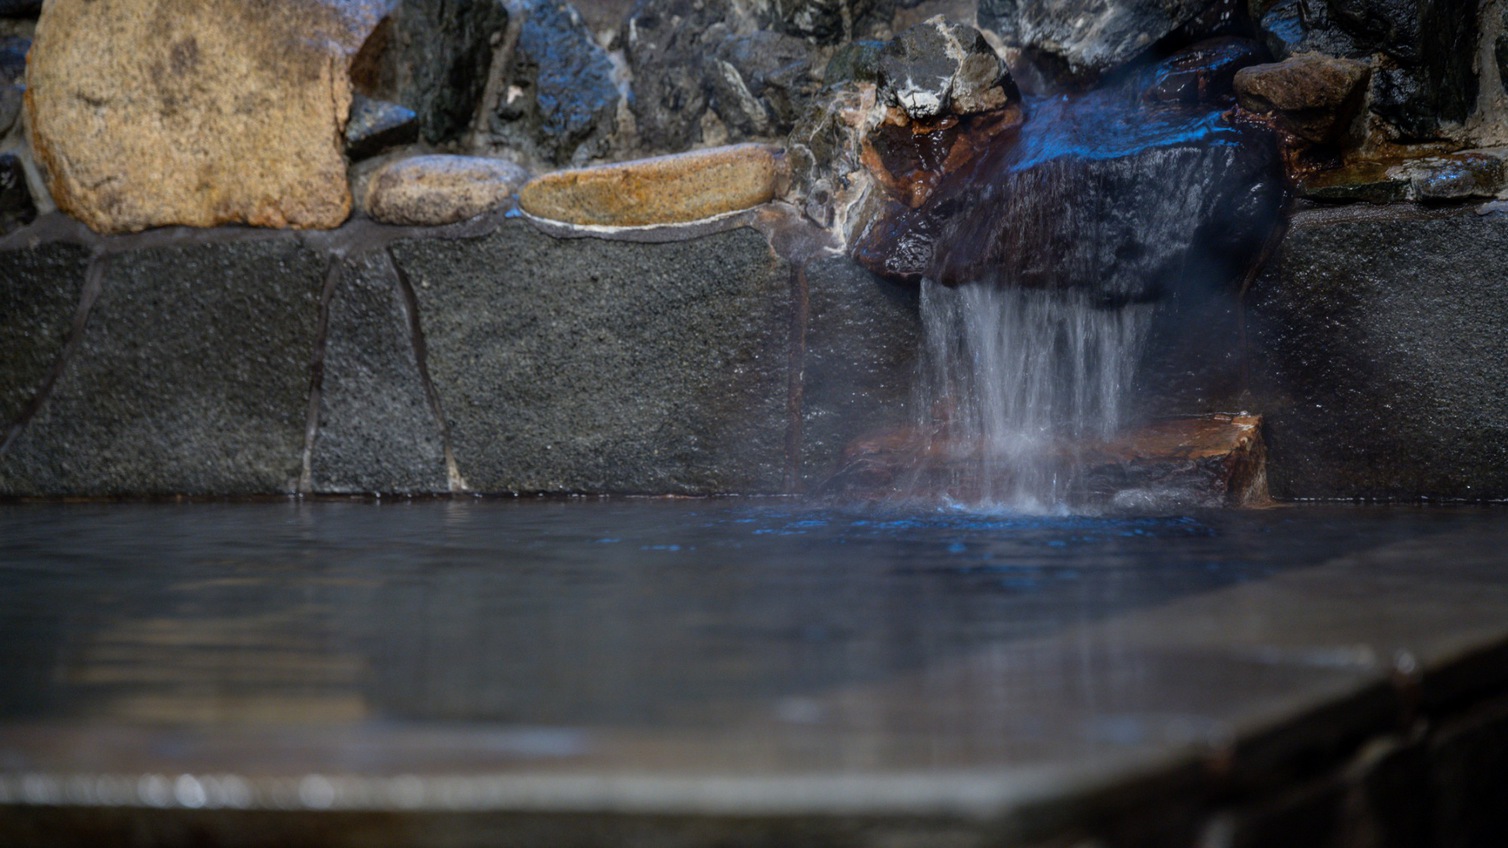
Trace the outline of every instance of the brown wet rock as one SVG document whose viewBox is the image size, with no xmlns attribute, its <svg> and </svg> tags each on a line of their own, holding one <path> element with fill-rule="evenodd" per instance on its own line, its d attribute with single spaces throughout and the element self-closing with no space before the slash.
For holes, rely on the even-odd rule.
<svg viewBox="0 0 1508 848">
<path fill-rule="evenodd" d="M 900 141 L 887 126 L 872 135 L 865 162 L 887 190 L 849 243 L 850 254 L 865 268 L 890 279 L 912 282 L 927 278 L 948 286 L 978 283 L 1011 287 L 1083 290 L 1104 306 L 1169 297 L 1172 290 L 1219 289 L 1240 280 L 1277 220 L 1285 191 L 1270 130 L 1236 119 L 1225 102 L 1154 102 L 1142 97 L 1154 80 L 1165 79 L 1169 65 L 1158 65 L 1082 94 L 1029 99 L 1029 120 L 980 139 L 977 153 L 955 163 L 952 149 L 936 167 L 938 145 L 929 138 L 916 138 L 918 166 L 906 172 L 893 163 L 905 160 L 880 145 Z M 1167 202 L 1146 203 L 1151 196 Z"/>
<path fill-rule="evenodd" d="M 1221 506 L 1255 506 L 1267 503 L 1265 446 L 1261 438 L 1261 416 L 1219 414 L 1157 421 L 1102 444 L 1058 444 L 1047 451 L 1041 461 L 1060 463 L 1070 483 L 1068 501 L 1075 504 Z M 839 469 L 822 487 L 825 494 L 872 499 L 945 496 L 971 503 L 1008 482 L 1013 469 L 991 457 L 984 447 L 913 430 L 899 430 L 856 441 L 845 450 Z"/>
<path fill-rule="evenodd" d="M 578 225 L 620 227 L 667 225 L 705 219 L 767 203 L 776 196 L 785 177 L 784 157 L 777 148 L 752 143 L 543 175 L 528 183 L 520 193 L 520 207 L 534 217 Z"/>
<path fill-rule="evenodd" d="M 504 204 L 527 178 L 527 172 L 517 164 L 501 159 L 444 155 L 427 155 L 401 159 L 382 166 L 368 180 L 363 206 L 365 213 L 383 223 L 417 226 L 437 226 L 467 219 Z"/>
<path fill-rule="evenodd" d="M 946 176 L 958 172 L 993 145 L 996 139 L 1018 128 L 1023 122 L 1019 91 L 1004 64 L 978 30 L 934 17 L 901 33 L 877 53 L 878 97 L 884 116 L 861 140 L 861 162 L 883 189 L 886 199 L 913 210 L 925 203 Z"/>
<path fill-rule="evenodd" d="M 1370 74 L 1370 67 L 1364 62 L 1310 53 L 1297 55 L 1282 62 L 1245 68 L 1235 75 L 1235 87 L 1241 106 L 1254 112 L 1276 114 L 1280 127 L 1305 140 L 1318 143 L 1340 142 L 1348 133 L 1363 103 Z"/>
<path fill-rule="evenodd" d="M 29 65 L 26 98 L 32 146 L 58 207 L 101 232 L 123 232 L 174 224 L 201 226 L 240 223 L 269 227 L 330 228 L 346 220 L 351 206 L 342 136 L 351 102 L 350 61 L 386 10 L 379 0 L 273 0 L 252 5 L 238 0 L 58 0 L 48 3 L 37 28 Z"/>
</svg>

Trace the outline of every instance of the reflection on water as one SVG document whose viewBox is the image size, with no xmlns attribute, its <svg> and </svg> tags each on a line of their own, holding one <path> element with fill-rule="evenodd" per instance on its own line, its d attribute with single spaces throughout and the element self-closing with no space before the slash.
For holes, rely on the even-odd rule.
<svg viewBox="0 0 1508 848">
<path fill-rule="evenodd" d="M 173 724 L 314 723 L 410 719 L 543 725 L 714 727 L 759 701 L 798 711 L 807 695 L 877 682 L 1006 643 L 1423 533 L 1445 532 L 1478 514 L 1470 510 L 1293 509 L 1156 518 L 984 515 L 960 512 L 889 513 L 815 509 L 780 501 L 455 501 L 402 503 L 11 505 L 0 510 L 0 666 L 0 720 L 81 719 Z"/>
</svg>

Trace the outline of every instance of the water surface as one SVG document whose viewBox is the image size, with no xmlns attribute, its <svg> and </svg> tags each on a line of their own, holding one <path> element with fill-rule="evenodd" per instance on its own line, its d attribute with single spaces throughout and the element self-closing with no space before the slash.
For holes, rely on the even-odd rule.
<svg viewBox="0 0 1508 848">
<path fill-rule="evenodd" d="M 1005 643 L 1022 640 L 1414 537 L 1462 533 L 1502 519 L 1493 509 L 1313 507 L 1152 517 L 1042 517 L 949 510 L 893 512 L 823 508 L 776 500 L 463 500 L 199 504 L 11 505 L 0 509 L 0 721 L 52 720 L 172 725 L 446 721 L 538 726 L 716 727 L 759 705 L 890 679 Z"/>
</svg>

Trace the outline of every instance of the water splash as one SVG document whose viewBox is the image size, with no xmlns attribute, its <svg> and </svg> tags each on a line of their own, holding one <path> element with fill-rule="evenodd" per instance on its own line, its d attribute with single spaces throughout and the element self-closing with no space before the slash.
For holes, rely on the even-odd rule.
<svg viewBox="0 0 1508 848">
<path fill-rule="evenodd" d="M 1112 439 L 1125 424 L 1127 400 L 1153 310 L 1151 304 L 1134 304 L 1113 309 L 1101 308 L 1089 293 L 976 285 L 951 288 L 924 280 L 921 303 L 926 343 L 920 387 L 918 430 L 930 435 L 926 452 L 950 469 L 945 489 L 949 498 L 981 506 L 1036 512 L 1064 512 L 1081 471 L 1081 451 Z"/>
</svg>

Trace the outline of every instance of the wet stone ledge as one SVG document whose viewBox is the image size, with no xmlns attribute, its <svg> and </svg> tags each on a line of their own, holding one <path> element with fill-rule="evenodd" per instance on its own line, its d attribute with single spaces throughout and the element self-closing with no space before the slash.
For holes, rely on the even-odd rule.
<svg viewBox="0 0 1508 848">
<path fill-rule="evenodd" d="M 359 220 L 331 233 L 263 232 L 233 228 L 100 238 L 57 216 L 0 242 L 3 429 L 0 453 L 0 497 L 506 492 L 510 493 L 773 494 L 802 491 L 831 472 L 846 441 L 907 414 L 917 330 L 915 294 L 874 278 L 841 257 L 796 264 L 778 254 L 752 216 L 697 230 L 610 238 L 565 236 L 498 213 L 450 227 L 402 229 Z"/>
<path fill-rule="evenodd" d="M 326 261 L 294 235 L 283 235 L 239 242 L 156 247 L 108 257 L 99 268 L 100 286 L 87 323 L 44 402 L 0 457 L 0 492 L 23 495 L 242 494 L 289 491 L 296 485 L 304 447 L 310 363 L 314 354 Z M 57 269 L 53 278 L 11 280 L 9 285 L 65 289 L 76 284 L 77 266 Z"/>
<path fill-rule="evenodd" d="M 783 487 L 787 417 L 790 269 L 759 233 L 745 228 L 678 242 L 647 244 L 596 239 L 557 239 L 515 219 L 478 240 L 401 240 L 391 247 L 398 266 L 416 296 L 432 376 L 461 478 L 471 490 L 696 494 L 714 492 L 779 493 Z"/>
<path fill-rule="evenodd" d="M 1508 215 L 1477 205 L 1435 208 L 1395 203 L 1387 206 L 1312 207 L 1296 211 L 1277 257 L 1250 293 L 1247 316 L 1255 402 L 1266 417 L 1271 491 L 1278 498 L 1335 498 L 1499 500 L 1508 495 L 1508 317 Z"/>
</svg>

